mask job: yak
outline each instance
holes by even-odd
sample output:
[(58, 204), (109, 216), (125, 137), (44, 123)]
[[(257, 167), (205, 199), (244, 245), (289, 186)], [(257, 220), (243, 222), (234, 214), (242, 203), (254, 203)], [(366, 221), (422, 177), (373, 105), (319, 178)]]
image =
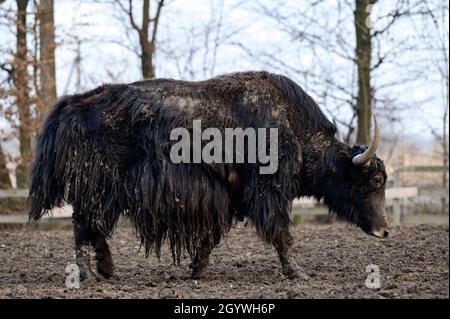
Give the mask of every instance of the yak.
[[(169, 79), (149, 79), (127, 84), (107, 84), (82, 94), (67, 95), (59, 99), (48, 116), (37, 141), (29, 199), (29, 220), (34, 223), (51, 210), (67, 203), (72, 205), (76, 259), (82, 279), (98, 278), (90, 268), (90, 249), (94, 249), (98, 273), (107, 278), (113, 276), (114, 264), (107, 242), (121, 217), (129, 220), (134, 226), (147, 256), (154, 250), (159, 259), (162, 245), (167, 241), (174, 263), (180, 264), (180, 258), (186, 251), (191, 259), (192, 277), (197, 278), (205, 273), (211, 252), (236, 221), (246, 221), (253, 225), (260, 238), (274, 246), (279, 256), (283, 272), (289, 279), (298, 277), (300, 270), (290, 252), (293, 241), (290, 215), (293, 199), (304, 196), (322, 200), (332, 213), (374, 236), (386, 238), (388, 224), (384, 208), (386, 173), (383, 162), (374, 154), (380, 142), (380, 130), (375, 120), (373, 138), (368, 146), (349, 146), (336, 139), (336, 126), (328, 120), (314, 100), (298, 85), (288, 77), (263, 71), (229, 73), (201, 81), (185, 81)], [(173, 163), (169, 155), (173, 142), (170, 138), (171, 131), (178, 127), (191, 128), (193, 119), (201, 120), (204, 126), (218, 128), (278, 128), (278, 169), (272, 174), (259, 174), (260, 163)]]

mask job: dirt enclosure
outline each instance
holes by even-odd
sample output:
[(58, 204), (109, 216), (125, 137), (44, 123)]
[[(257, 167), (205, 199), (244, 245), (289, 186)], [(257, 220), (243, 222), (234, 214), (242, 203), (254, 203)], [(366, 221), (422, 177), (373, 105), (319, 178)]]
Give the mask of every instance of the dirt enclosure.
[[(39, 231), (31, 230), (0, 231), (0, 298), (449, 298), (449, 249), (448, 226), (411, 226), (392, 229), (390, 239), (378, 239), (365, 235), (362, 231), (343, 225), (332, 225), (314, 226), (303, 225), (293, 227), (295, 242), (293, 252), (298, 263), (308, 277), (291, 281), (283, 277), (275, 251), (272, 247), (261, 242), (250, 228), (234, 228), (227, 237), (213, 252), (207, 274), (203, 279), (191, 280), (188, 275), (188, 258), (183, 259), (181, 267), (172, 266), (170, 255), (166, 248), (160, 261), (154, 256), (145, 259), (142, 251), (138, 253), (139, 244), (131, 228), (119, 228), (110, 242), (116, 267), (117, 278), (102, 281), (98, 283), (82, 284), (79, 289), (69, 289), (65, 287), (67, 265), (74, 262), (73, 237), (70, 230)], [(365, 269), (370, 263), (379, 266), (380, 288), (367, 288), (365, 284), (368, 274)]]

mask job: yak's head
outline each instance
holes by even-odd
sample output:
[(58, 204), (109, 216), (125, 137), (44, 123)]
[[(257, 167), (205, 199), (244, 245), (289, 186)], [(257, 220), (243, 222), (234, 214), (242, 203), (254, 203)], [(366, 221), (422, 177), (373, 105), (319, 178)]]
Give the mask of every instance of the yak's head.
[(345, 219), (358, 226), (367, 233), (379, 237), (387, 237), (389, 233), (387, 229), (388, 225), (385, 209), (385, 188), (387, 176), (383, 162), (377, 157), (375, 153), (380, 141), (380, 131), (375, 118), (374, 123), (374, 135), (368, 147), (355, 146), (353, 147), (344, 146), (340, 151), (338, 159), (339, 163), (334, 186), (337, 189), (329, 190), (332, 196), (325, 196), (325, 201), (334, 212), (340, 217)]

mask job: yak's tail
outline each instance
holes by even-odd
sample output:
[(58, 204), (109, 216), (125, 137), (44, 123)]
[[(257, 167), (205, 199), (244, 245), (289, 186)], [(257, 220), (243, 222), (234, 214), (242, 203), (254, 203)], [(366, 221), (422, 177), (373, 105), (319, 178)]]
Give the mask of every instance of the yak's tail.
[(44, 215), (54, 207), (61, 206), (64, 198), (64, 192), (65, 188), (59, 175), (56, 165), (58, 155), (55, 151), (56, 147), (57, 132), (59, 123), (59, 117), (62, 111), (67, 105), (69, 101), (69, 97), (64, 97), (56, 104), (46, 120), (43, 129), (38, 138), (36, 149), (35, 159), (32, 170), (32, 183), (28, 200), (30, 221), (37, 221)]
[(73, 149), (72, 145), (82, 138), (80, 135), (85, 129), (86, 122), (82, 120), (82, 112), (80, 105), (90, 97), (104, 90), (104, 87), (100, 87), (85, 94), (67, 96), (63, 97), (54, 105), (53, 109), (48, 116), (41, 131), (37, 141), (35, 158), (32, 170), (32, 182), (28, 201), (30, 222), (37, 221), (44, 215), (55, 207), (61, 207), (66, 200), (67, 188), (70, 182), (69, 174), (70, 166), (70, 162), (74, 160), (70, 155)]

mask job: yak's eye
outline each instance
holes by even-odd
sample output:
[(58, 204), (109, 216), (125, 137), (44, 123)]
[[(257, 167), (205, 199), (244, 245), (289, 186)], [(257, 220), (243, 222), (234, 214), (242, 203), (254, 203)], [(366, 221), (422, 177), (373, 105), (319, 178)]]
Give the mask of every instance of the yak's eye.
[(376, 175), (371, 178), (371, 184), (376, 188), (378, 188), (382, 186), (384, 181), (384, 177), (381, 175)]

